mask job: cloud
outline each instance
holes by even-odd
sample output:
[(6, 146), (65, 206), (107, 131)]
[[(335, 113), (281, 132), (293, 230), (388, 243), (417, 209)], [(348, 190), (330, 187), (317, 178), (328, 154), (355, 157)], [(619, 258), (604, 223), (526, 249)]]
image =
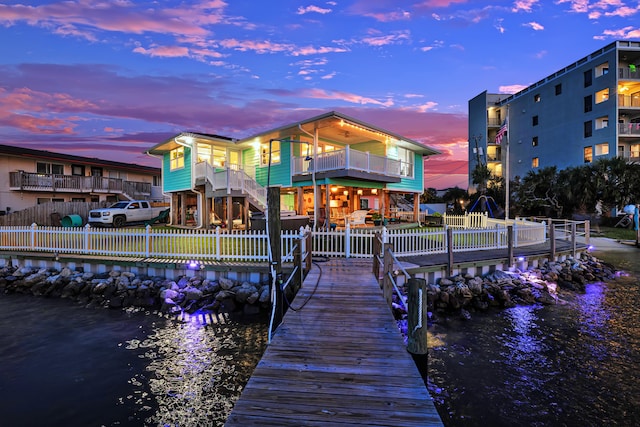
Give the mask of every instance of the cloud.
[(402, 43), (410, 40), (410, 32), (407, 30), (400, 30), (402, 31), (397, 31), (390, 34), (378, 35), (373, 35), (369, 37), (362, 38), (360, 42), (366, 45), (379, 47), (380, 46), (390, 45)]
[(538, 4), (538, 0), (519, 0), (515, 1), (511, 11), (516, 13), (521, 11), (528, 12), (532, 12), (534, 6)]
[(532, 21), (533, 22), (524, 23), (523, 26), (532, 28), (532, 29), (536, 31), (540, 31), (544, 30), (544, 26), (536, 22)]
[(331, 9), (327, 9), (312, 5), (312, 6), (303, 7), (299, 7), (296, 13), (299, 15), (303, 15), (304, 14), (313, 12), (316, 13), (325, 14), (330, 13), (333, 11)]
[(499, 93), (512, 94), (514, 94), (528, 87), (530, 85), (525, 85), (515, 84), (513, 85), (505, 85), (499, 86)]

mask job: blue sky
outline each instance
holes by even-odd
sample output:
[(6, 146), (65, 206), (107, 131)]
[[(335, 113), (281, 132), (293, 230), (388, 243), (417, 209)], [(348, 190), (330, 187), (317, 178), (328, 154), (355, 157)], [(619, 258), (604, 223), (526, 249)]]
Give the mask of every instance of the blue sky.
[(467, 101), (482, 91), (513, 93), (616, 40), (640, 40), (640, 2), (609, 0), (503, 1), (487, 2), (456, 0), (357, 0), (353, 1), (277, 0), (180, 1), (70, 0), (64, 1), (0, 2), (0, 143), (155, 166), (159, 162), (140, 153), (180, 131), (196, 131), (241, 138), (333, 109), (419, 141), (444, 153), (426, 161), (425, 186), (439, 189), (457, 185), (466, 189)]

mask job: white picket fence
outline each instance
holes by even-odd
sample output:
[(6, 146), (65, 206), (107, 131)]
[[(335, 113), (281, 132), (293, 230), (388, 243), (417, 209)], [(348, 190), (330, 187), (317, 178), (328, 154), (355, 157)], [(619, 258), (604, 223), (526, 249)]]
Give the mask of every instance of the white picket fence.
[[(34, 224), (29, 227), (13, 226), (0, 228), (0, 251), (31, 251), (115, 257), (132, 257), (227, 261), (268, 261), (268, 237), (265, 231), (224, 230), (219, 228), (212, 230), (156, 228), (134, 228), (112, 229), (86, 227), (45, 227)], [(514, 247), (546, 242), (546, 224), (526, 221), (487, 221), (487, 228), (456, 228), (452, 226), (452, 247), (454, 252), (483, 249), (507, 248), (507, 224), (514, 227)], [(313, 231), (312, 255), (316, 256), (369, 258), (373, 257), (373, 240), (376, 228), (352, 228), (347, 225), (345, 229)], [(399, 256), (447, 253), (447, 226), (440, 228), (382, 229), (389, 242), (394, 244), (394, 252)], [(306, 231), (283, 231), (281, 235), (283, 262), (289, 262), (293, 259), (292, 248)]]

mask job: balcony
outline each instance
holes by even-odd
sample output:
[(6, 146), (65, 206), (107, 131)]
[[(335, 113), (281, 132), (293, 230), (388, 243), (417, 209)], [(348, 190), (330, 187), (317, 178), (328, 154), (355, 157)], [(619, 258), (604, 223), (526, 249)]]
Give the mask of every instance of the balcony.
[(618, 94), (618, 108), (640, 108), (640, 93), (633, 93), (635, 94), (628, 95)]
[(133, 198), (145, 198), (151, 195), (152, 186), (151, 183), (128, 181), (116, 178), (110, 178), (98, 176), (82, 176), (70, 175), (30, 173), (21, 171), (10, 172), (10, 190), (19, 191), (28, 191), (70, 193), (85, 193), (123, 194)]
[(412, 165), (398, 160), (350, 149), (347, 145), (345, 149), (318, 154), (317, 158), (297, 157), (292, 158), (292, 173), (294, 181), (300, 181), (309, 179), (311, 174), (315, 173), (318, 178), (333, 177), (352, 178), (379, 182), (396, 183), (401, 181), (401, 177), (413, 175)]
[(640, 136), (640, 123), (625, 123), (623, 124), (619, 124), (618, 127), (618, 132), (619, 136)]

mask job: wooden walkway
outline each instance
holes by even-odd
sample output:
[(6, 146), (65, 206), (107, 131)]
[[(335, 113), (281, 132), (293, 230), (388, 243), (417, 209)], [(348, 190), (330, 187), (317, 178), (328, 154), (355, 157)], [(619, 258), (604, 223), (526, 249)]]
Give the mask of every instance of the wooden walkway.
[(268, 426), (385, 426), (422, 427), (443, 425), (414, 361), (406, 349), (403, 339), (379, 286), (371, 271), (372, 261), (348, 259), (333, 259), (328, 262), (314, 265), (262, 358), (226, 422), (225, 427)]

